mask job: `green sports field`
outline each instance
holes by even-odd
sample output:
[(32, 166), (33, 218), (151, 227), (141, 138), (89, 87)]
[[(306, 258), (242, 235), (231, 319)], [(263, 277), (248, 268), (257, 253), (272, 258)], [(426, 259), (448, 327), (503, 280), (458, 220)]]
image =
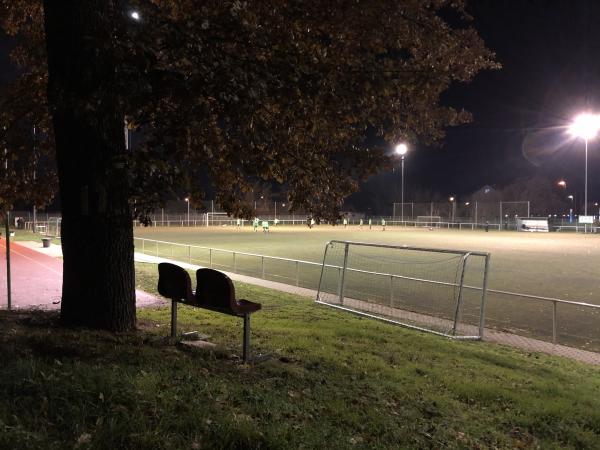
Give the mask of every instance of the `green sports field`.
[[(316, 226), (312, 230), (305, 227), (272, 227), (268, 235), (253, 231), (251, 226), (238, 229), (231, 227), (197, 228), (135, 228), (136, 237), (318, 262), (322, 262), (325, 245), (332, 240), (346, 240), (443, 249), (453, 249), (488, 252), (492, 255), (489, 277), (489, 289), (596, 304), (600, 304), (600, 277), (598, 273), (598, 264), (600, 253), (600, 235), (567, 233), (530, 233), (436, 229), (432, 231), (426, 228), (402, 228), (388, 227), (384, 232), (379, 225), (372, 228)], [(552, 302), (490, 293), (487, 308), (487, 324), (531, 336), (547, 339), (552, 335)], [(600, 315), (597, 310), (575, 306), (558, 304), (557, 311), (559, 341), (587, 348), (600, 348)], [(318, 280), (319, 269), (302, 274), (299, 285), (314, 288)], [(215, 254), (214, 264), (228, 270), (229, 255), (220, 254), (221, 264)], [(174, 249), (173, 258), (185, 260), (189, 257), (187, 249)], [(238, 266), (244, 274), (244, 260), (238, 256)], [(161, 245), (160, 256), (167, 256), (167, 248)], [(151, 253), (154, 248), (147, 246), (146, 251)]]

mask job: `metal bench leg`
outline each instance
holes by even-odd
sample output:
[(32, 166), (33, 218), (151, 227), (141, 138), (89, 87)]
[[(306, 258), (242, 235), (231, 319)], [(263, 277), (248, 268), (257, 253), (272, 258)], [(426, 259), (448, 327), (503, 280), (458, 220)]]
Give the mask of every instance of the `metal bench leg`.
[(248, 362), (250, 354), (250, 314), (244, 314), (243, 318), (244, 322), (243, 339), (243, 361)]
[(177, 336), (177, 302), (174, 300), (172, 300), (171, 317), (171, 338), (176, 338)]

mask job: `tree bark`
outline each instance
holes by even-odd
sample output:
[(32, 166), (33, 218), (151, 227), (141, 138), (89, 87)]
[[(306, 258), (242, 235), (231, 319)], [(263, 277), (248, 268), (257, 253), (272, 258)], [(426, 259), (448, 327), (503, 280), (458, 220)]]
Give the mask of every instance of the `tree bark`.
[(63, 280), (61, 318), (64, 324), (120, 331), (135, 328), (135, 291), (132, 218), (128, 200), (127, 169), (124, 163), (123, 111), (120, 105), (117, 89), (118, 63), (113, 46), (113, 25), (115, 20), (122, 20), (113, 0), (44, 0), (49, 79), (48, 96), (54, 126), (62, 218)]

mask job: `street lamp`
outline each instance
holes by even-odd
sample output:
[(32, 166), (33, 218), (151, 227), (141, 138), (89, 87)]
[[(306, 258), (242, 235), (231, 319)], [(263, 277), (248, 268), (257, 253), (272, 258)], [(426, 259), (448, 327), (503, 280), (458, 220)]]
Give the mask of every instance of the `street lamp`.
[(600, 116), (595, 114), (585, 113), (577, 116), (569, 128), (569, 132), (572, 136), (583, 138), (585, 142), (585, 177), (584, 200), (584, 215), (587, 216), (587, 203), (588, 167), (588, 140), (593, 139), (597, 134), (600, 129)]
[(139, 12), (135, 10), (134, 10), (130, 12), (129, 15), (132, 19), (136, 21), (140, 21), (141, 20), (141, 16)]
[(452, 206), (452, 217), (451, 221), (453, 224), (455, 217), (455, 205), (456, 205), (455, 201), (455, 197), (454, 196), (450, 196), (452, 197), (449, 197), (449, 201), (451, 202)]
[(567, 197), (570, 201), (571, 199), (571, 208), (569, 208), (569, 223), (571, 223), (573, 219), (573, 215), (575, 211), (575, 199), (574, 195), (568, 195)]
[(190, 225), (190, 207), (189, 198), (187, 197), (186, 196), (185, 201), (187, 204), (187, 222), (188, 228)]
[(564, 189), (566, 189), (567, 185), (567, 184), (565, 180), (561, 180), (557, 182), (557, 185), (563, 188)]
[(404, 202), (404, 163), (405, 155), (408, 150), (408, 146), (404, 143), (396, 145), (395, 150), (396, 154), (401, 155), (401, 221), (404, 222), (403, 212)]

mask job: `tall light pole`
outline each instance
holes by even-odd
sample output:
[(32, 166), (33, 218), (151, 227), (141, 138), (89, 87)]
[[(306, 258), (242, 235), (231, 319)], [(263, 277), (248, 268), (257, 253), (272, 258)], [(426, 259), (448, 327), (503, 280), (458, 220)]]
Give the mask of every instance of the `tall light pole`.
[(187, 198), (186, 196), (185, 201), (187, 204), (187, 222), (188, 228), (190, 225), (190, 204), (188, 196)]
[(455, 198), (456, 197), (452, 196), (450, 197), (449, 198), (449, 202), (450, 200), (452, 206), (452, 210), (451, 214), (452, 214), (451, 222), (453, 223), (455, 218)]
[(573, 215), (575, 211), (576, 206), (575, 202), (575, 198), (574, 195), (568, 195), (567, 197), (570, 201), (571, 199), (571, 208), (569, 208), (569, 223), (571, 223), (573, 219)]
[(405, 155), (409, 149), (405, 143), (400, 143), (395, 148), (395, 153), (401, 156), (401, 221), (404, 222), (403, 212), (404, 202), (404, 163)]
[(583, 138), (585, 142), (585, 170), (584, 203), (584, 215), (587, 216), (587, 207), (588, 199), (587, 195), (588, 175), (588, 141), (596, 136), (600, 128), (600, 115), (588, 113), (584, 113), (577, 116), (569, 128), (569, 132), (572, 136)]
[(557, 187), (558, 185), (561, 189), (562, 187), (563, 192), (566, 191), (567, 183), (564, 179), (562, 179), (557, 182)]

